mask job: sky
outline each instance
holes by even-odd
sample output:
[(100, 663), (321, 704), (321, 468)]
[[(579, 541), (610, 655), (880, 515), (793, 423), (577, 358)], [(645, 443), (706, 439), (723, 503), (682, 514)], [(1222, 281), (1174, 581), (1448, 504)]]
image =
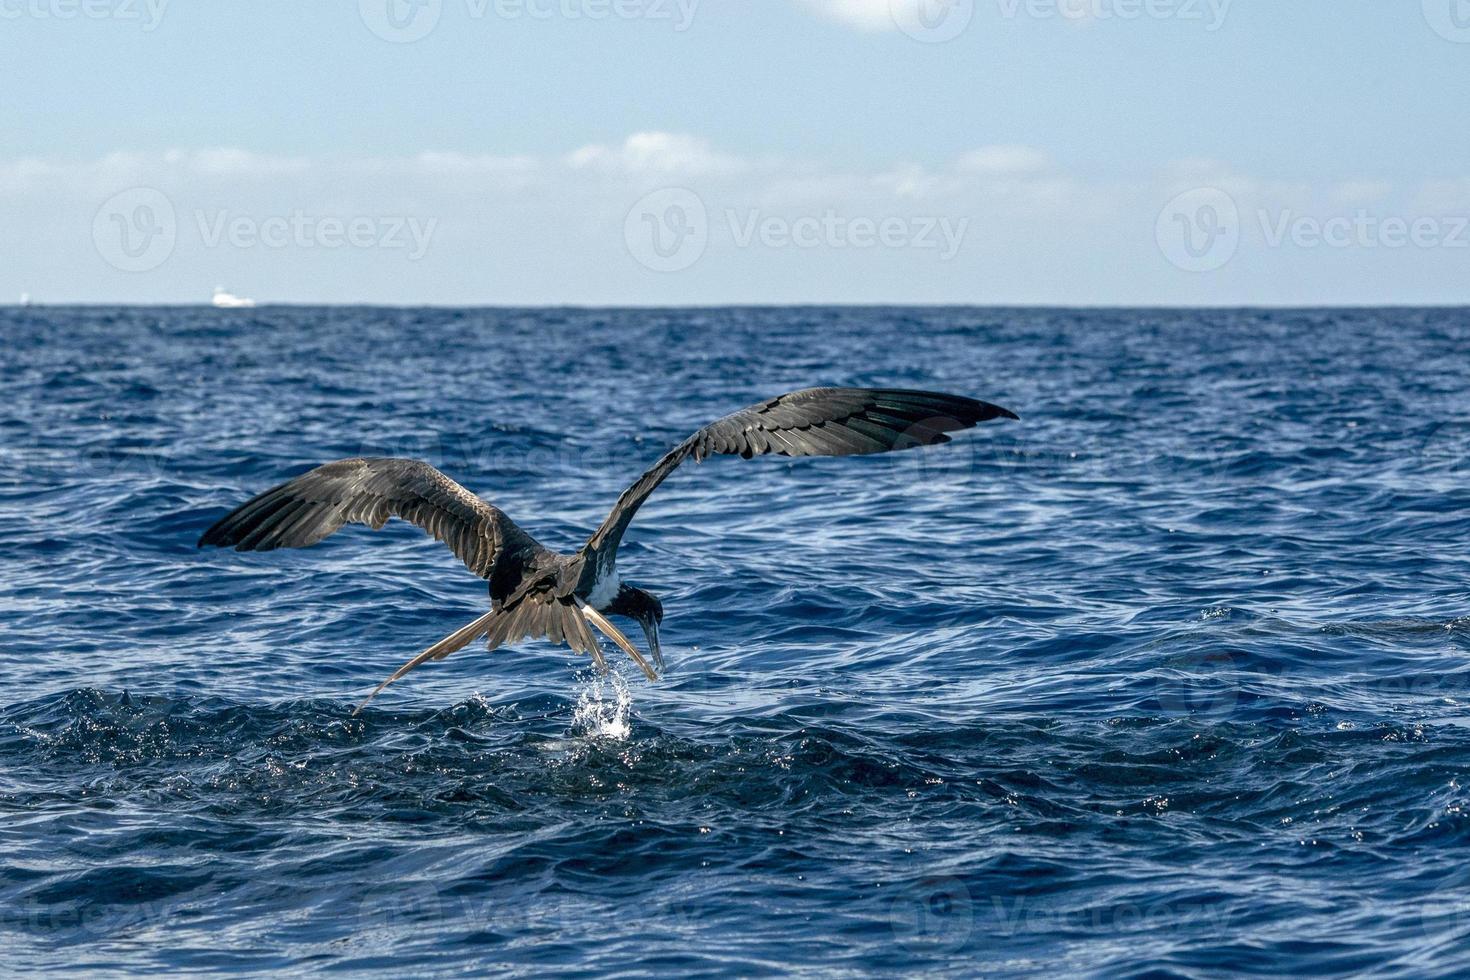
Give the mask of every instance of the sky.
[(815, 303), (926, 303), (1089, 305), (1319, 305), (1470, 303), (1470, 0), (504, 0), (0, 0), (0, 303), (205, 303), (216, 286), (266, 302), (468, 305)]

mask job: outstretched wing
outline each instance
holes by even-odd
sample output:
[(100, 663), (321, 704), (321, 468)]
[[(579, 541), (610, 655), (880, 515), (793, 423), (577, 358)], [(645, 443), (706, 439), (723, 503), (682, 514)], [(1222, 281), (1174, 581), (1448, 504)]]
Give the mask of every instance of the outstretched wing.
[(995, 418), (1018, 418), (1013, 412), (992, 404), (949, 394), (895, 389), (814, 388), (796, 391), (741, 410), (706, 426), (668, 453), (624, 493), (585, 549), (594, 555), (615, 553), (622, 537), (642, 503), (682, 462), (691, 457), (698, 461), (715, 454), (739, 455), (745, 458), (772, 453), (787, 456), (838, 456), (870, 454), (949, 442), (948, 432), (966, 429)]
[(392, 515), (414, 523), (445, 544), (477, 575), (490, 580), (501, 557), (510, 554), (520, 555), (537, 544), (506, 515), (423, 461), (392, 458), (352, 458), (325, 464), (249, 500), (213, 525), (199, 540), (199, 546), (233, 547), (240, 551), (267, 551), (282, 547), (303, 548), (317, 543), (350, 522), (380, 529)]

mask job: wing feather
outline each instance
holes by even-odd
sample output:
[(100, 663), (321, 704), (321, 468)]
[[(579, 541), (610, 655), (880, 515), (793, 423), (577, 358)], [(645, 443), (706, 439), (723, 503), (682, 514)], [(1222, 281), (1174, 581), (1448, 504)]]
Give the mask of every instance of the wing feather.
[(379, 529), (394, 515), (416, 525), (446, 545), (474, 573), (489, 580), (499, 559), (507, 553), (540, 547), (506, 515), (423, 461), (389, 458), (351, 458), (328, 463), (254, 497), (214, 524), (200, 539), (199, 546), (233, 547), (241, 551), (267, 551), (282, 547), (301, 548), (314, 545), (351, 522)]
[(996, 405), (950, 394), (900, 389), (814, 388), (792, 392), (741, 410), (709, 424), (664, 456), (620, 497), (614, 508), (583, 550), (594, 555), (615, 553), (622, 537), (642, 503), (688, 457), (700, 462), (712, 455), (738, 455), (746, 458), (773, 453), (790, 457), (863, 455), (950, 442), (946, 433), (966, 429), (996, 418), (1017, 419), (1015, 414)]

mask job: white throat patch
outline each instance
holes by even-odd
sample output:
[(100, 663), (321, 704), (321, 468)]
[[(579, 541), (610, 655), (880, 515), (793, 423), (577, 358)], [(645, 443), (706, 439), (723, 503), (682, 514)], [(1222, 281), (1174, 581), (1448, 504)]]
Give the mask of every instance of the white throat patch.
[(613, 603), (622, 586), (620, 576), (614, 571), (596, 582), (586, 601), (595, 609), (600, 611), (605, 609)]

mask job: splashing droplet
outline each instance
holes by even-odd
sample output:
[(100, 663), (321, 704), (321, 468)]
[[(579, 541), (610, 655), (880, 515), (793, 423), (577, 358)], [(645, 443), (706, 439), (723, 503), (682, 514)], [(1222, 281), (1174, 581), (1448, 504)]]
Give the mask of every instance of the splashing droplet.
[(624, 678), (617, 671), (606, 675), (595, 675), (582, 683), (572, 723), (573, 732), (587, 738), (626, 741), (631, 733), (630, 716), (632, 704), (631, 692)]

